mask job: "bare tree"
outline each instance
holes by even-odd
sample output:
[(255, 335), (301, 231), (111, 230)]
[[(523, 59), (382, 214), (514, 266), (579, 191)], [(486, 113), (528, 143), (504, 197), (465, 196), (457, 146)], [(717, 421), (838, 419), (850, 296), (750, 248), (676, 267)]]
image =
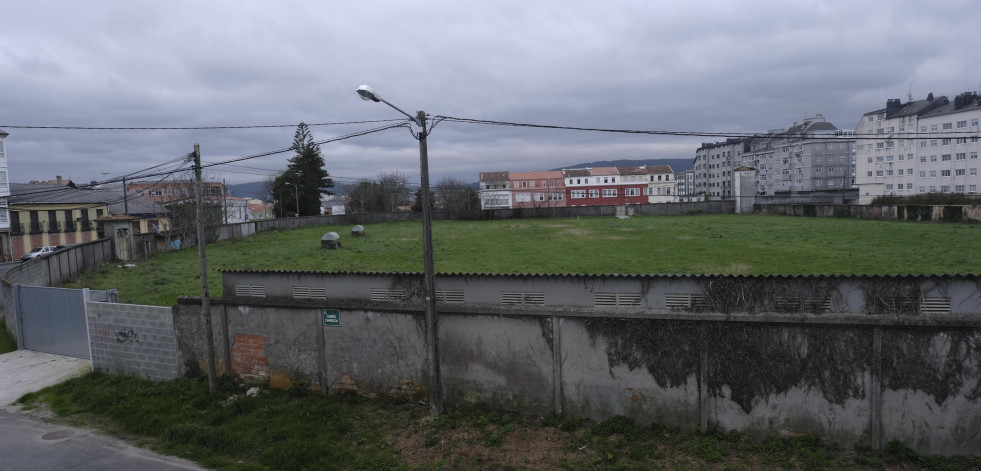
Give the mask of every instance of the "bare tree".
[(445, 177), (438, 181), (433, 190), (435, 202), (435, 208), (442, 211), (450, 211), (457, 212), (460, 217), (473, 217), (480, 212), (479, 194), (465, 182), (459, 179), (451, 177)]

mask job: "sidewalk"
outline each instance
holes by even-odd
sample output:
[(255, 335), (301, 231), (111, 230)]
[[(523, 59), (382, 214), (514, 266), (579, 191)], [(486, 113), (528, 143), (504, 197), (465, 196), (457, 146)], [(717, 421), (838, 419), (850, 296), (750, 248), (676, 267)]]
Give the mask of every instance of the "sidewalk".
[(87, 360), (27, 350), (20, 350), (0, 355), (0, 408), (8, 406), (26, 393), (36, 391), (90, 371), (91, 367), (91, 361)]

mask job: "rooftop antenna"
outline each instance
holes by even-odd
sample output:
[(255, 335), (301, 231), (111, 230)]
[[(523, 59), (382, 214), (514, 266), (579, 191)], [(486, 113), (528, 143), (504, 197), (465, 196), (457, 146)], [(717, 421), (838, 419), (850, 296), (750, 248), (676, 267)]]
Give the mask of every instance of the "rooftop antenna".
[(910, 81), (908, 89), (908, 102), (912, 102), (913, 101), (912, 94), (912, 81)]

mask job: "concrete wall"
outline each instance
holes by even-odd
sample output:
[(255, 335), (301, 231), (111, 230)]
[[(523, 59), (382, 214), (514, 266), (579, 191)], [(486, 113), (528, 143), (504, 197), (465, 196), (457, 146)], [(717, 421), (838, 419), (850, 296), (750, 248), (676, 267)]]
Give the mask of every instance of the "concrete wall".
[[(531, 413), (560, 413), (602, 420), (619, 414), (639, 420), (706, 430), (739, 430), (758, 437), (775, 436), (781, 429), (812, 433), (846, 446), (862, 443), (877, 447), (897, 438), (921, 453), (977, 454), (976, 438), (981, 432), (981, 418), (975, 412), (981, 405), (981, 292), (975, 276), (841, 277), (614, 276), (439, 276), (436, 280), (441, 366), (446, 404), (486, 403)], [(425, 399), (427, 386), (421, 278), (416, 274), (297, 273), (233, 271), (224, 273), (225, 292), (243, 294), (216, 300), (213, 309), (220, 367), (238, 377), (283, 387), (306, 381), (325, 390), (356, 390), (366, 394), (409, 394)], [(202, 372), (205, 352), (199, 300), (183, 297), (174, 311), (184, 372)], [(321, 309), (340, 310), (340, 326), (322, 325)]]
[(178, 377), (180, 363), (175, 335), (172, 308), (95, 302), (90, 301), (85, 304), (93, 370), (112, 374), (132, 376), (153, 380), (166, 380)]
[(981, 206), (959, 206), (875, 205), (806, 204), (757, 204), (753, 206), (755, 212), (772, 214), (815, 217), (832, 217), (900, 221), (977, 222), (981, 221)]

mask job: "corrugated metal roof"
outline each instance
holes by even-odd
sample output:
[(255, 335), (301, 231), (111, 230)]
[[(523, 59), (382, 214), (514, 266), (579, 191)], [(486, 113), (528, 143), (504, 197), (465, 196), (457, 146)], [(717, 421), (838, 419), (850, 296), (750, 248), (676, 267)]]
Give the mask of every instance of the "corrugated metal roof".
[[(538, 277), (563, 278), (688, 278), (787, 279), (865, 278), (885, 279), (923, 278), (979, 278), (981, 274), (825, 274), (803, 275), (746, 275), (724, 274), (582, 274), (536, 273), (505, 274), (481, 272), (474, 273), (456, 272), (434, 274), (439, 276), (515, 278)], [(374, 272), (344, 271), (280, 270), (226, 269), (218, 269), (223, 273), (282, 274), (323, 274), (327, 275), (392, 276), (406, 275), (423, 276), (422, 272)]]

